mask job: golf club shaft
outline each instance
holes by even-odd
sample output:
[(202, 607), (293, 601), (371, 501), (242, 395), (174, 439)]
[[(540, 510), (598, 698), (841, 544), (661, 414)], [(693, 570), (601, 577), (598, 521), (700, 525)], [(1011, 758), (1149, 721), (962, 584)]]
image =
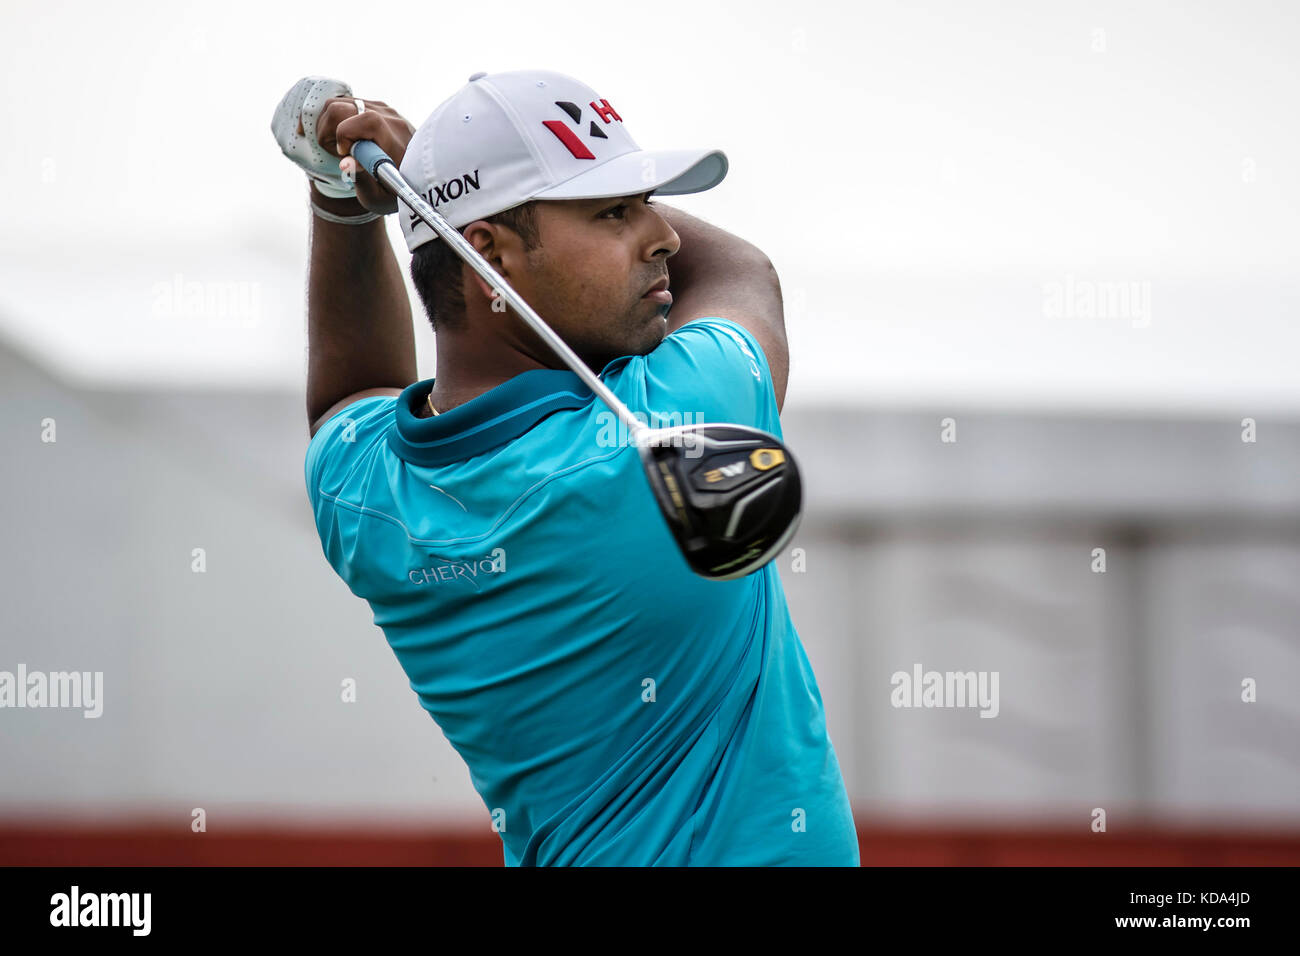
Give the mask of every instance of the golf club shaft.
[(624, 423), (634, 441), (650, 429), (637, 420), (627, 408), (585, 363), (508, 284), (467, 240), (419, 195), (404, 178), (390, 157), (372, 141), (361, 140), (355, 143), (351, 151), (354, 158), (376, 179), (388, 187), (444, 241), (449, 243), (465, 262), (496, 290), (514, 310)]

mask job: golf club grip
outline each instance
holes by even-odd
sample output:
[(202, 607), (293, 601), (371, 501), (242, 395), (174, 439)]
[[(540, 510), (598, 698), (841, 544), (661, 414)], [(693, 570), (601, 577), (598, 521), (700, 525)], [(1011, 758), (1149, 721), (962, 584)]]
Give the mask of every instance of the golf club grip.
[(386, 162), (392, 164), (392, 159), (373, 141), (361, 140), (354, 143), (351, 152), (352, 156), (361, 164), (372, 177), (378, 179), (377, 170), (380, 164)]

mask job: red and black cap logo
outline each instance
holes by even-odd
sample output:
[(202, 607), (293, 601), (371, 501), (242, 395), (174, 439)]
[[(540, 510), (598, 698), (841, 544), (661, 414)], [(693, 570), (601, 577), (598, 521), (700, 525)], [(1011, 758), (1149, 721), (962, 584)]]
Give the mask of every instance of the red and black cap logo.
[[(544, 120), (543, 125), (553, 133), (565, 146), (576, 159), (592, 159), (596, 158), (577, 133), (561, 120)], [(622, 119), (606, 99), (601, 99), (598, 103), (594, 101), (588, 105), (606, 125), (614, 121), (622, 122)], [(581, 128), (582, 118), (582, 109), (576, 104), (566, 101), (557, 101), (555, 105), (559, 107)], [(586, 134), (588, 138), (609, 139), (593, 117)]]

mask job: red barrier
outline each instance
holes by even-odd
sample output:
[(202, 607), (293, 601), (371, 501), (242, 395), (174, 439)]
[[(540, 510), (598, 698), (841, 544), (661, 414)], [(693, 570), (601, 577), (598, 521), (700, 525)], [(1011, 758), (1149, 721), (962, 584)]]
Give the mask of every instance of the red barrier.
[[(484, 823), (483, 833), (454, 830), (255, 826), (199, 834), (169, 831), (148, 823), (107, 826), (0, 823), (0, 866), (501, 866), (503, 857), (499, 840)], [(1117, 834), (1070, 833), (1058, 828), (1026, 829), (961, 827), (863, 826), (858, 830), (863, 865), (1000, 866), (1300, 866), (1300, 832), (1225, 832), (1154, 830)]]

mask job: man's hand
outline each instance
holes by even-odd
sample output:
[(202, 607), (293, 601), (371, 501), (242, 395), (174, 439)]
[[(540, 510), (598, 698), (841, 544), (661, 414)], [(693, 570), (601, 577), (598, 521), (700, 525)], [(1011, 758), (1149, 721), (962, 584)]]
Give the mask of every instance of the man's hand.
[[(349, 155), (352, 147), (359, 140), (373, 140), (399, 167), (415, 128), (394, 109), (381, 101), (362, 98), (365, 112), (359, 112), (355, 99), (350, 97), (335, 97), (326, 100), (316, 123), (317, 141), (324, 150), (341, 157), (340, 168), (344, 174), (355, 177), (356, 197), (362, 207), (370, 211), (387, 214), (397, 211), (398, 202), (394, 194), (376, 180)], [(301, 117), (297, 128), (300, 135), (304, 133)]]
[(355, 185), (343, 178), (338, 157), (322, 148), (316, 138), (316, 123), (326, 100), (331, 97), (352, 96), (352, 91), (348, 84), (330, 77), (306, 76), (297, 81), (283, 96), (273, 112), (271, 131), (283, 154), (305, 172), (314, 187), (313, 193), (355, 204)]

